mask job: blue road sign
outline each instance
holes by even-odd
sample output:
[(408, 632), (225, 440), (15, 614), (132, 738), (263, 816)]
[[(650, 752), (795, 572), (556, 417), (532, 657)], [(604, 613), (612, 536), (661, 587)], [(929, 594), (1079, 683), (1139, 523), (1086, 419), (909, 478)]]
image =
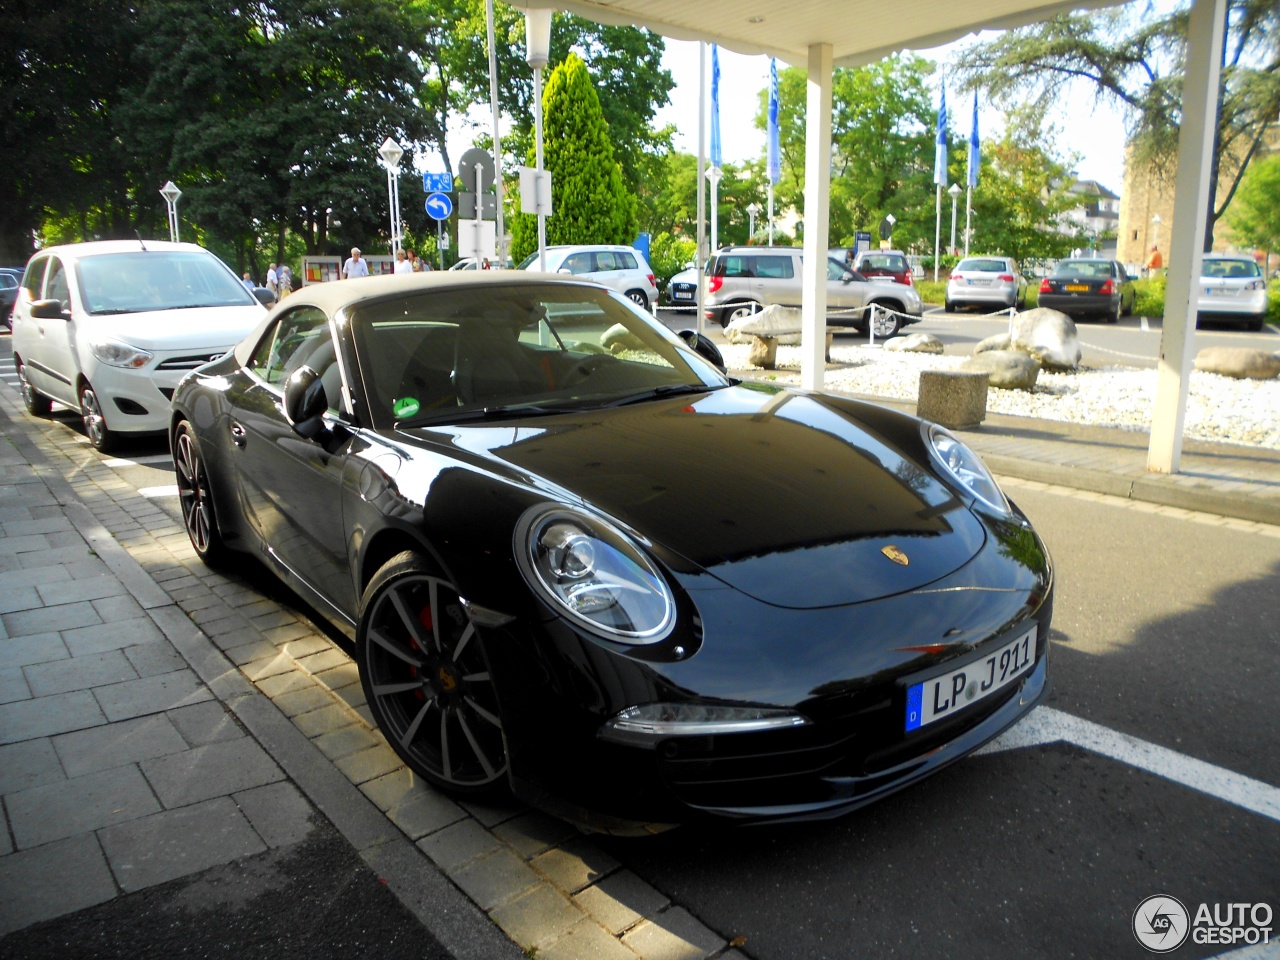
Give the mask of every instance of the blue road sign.
[(437, 192), (429, 195), (425, 202), (425, 211), (432, 218), (438, 221), (446, 220), (453, 211), (453, 203), (447, 194)]
[(447, 193), (453, 191), (454, 181), (452, 174), (447, 173), (423, 173), (423, 188), (426, 193)]

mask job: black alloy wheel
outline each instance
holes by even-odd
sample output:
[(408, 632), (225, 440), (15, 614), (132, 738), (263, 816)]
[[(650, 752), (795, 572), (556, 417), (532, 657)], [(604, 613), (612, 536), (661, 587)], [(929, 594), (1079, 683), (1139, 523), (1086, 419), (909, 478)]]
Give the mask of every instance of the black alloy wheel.
[(17, 374), (19, 379), (24, 406), (32, 416), (43, 417), (50, 415), (52, 405), (50, 399), (39, 392), (30, 382), (25, 364), (19, 359), (17, 363)]
[(208, 473), (191, 425), (183, 420), (175, 431), (173, 445), (173, 458), (184, 524), (195, 552), (207, 565), (213, 565), (226, 557), (227, 549), (218, 527), (214, 510)]
[(376, 573), (365, 592), (356, 642), (356, 657), (368, 705), (383, 735), (408, 766), (434, 785), (455, 794), (474, 795), (492, 792), (505, 782), (507, 759), (502, 719), (482, 643), (454, 585), (432, 573), (420, 555), (407, 551), (393, 558)]
[(79, 405), (85, 432), (93, 447), (100, 452), (108, 452), (115, 446), (116, 440), (115, 434), (108, 428), (102, 409), (101, 401), (94, 387), (86, 380), (82, 380), (79, 389)]

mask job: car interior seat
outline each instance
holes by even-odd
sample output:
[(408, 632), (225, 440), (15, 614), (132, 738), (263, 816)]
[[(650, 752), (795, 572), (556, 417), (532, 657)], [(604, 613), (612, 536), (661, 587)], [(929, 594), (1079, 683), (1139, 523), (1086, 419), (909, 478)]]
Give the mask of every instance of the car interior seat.
[(463, 319), (460, 323), (456, 340), (453, 370), (453, 385), (460, 400), (468, 404), (482, 404), (519, 402), (548, 389), (548, 377), (518, 340), (519, 323), (507, 318), (476, 317)]

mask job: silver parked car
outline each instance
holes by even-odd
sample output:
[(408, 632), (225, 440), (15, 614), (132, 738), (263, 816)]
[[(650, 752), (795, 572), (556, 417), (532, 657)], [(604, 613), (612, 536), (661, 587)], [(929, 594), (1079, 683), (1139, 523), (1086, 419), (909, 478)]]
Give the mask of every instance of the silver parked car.
[(1014, 307), (1021, 310), (1025, 305), (1027, 283), (1015, 259), (1002, 256), (980, 256), (963, 258), (950, 274), (945, 294), (945, 308), (947, 312), (963, 307), (973, 306), (997, 309)]
[(1197, 322), (1205, 321), (1240, 322), (1249, 330), (1260, 331), (1266, 319), (1269, 305), (1266, 282), (1258, 265), (1251, 257), (1244, 255), (1207, 253), (1203, 256), (1197, 311)]
[[(802, 305), (802, 247), (724, 247), (713, 257), (706, 281), (705, 317), (726, 326), (734, 320), (773, 304), (798, 307)], [(831, 257), (826, 258), (828, 325), (853, 327), (861, 332), (867, 332), (871, 304), (877, 304), (892, 312), (891, 330), (879, 336), (893, 336), (903, 325), (918, 322), (922, 312), (922, 302), (916, 288), (884, 278), (873, 282)]]
[[(640, 251), (632, 247), (617, 245), (559, 245), (546, 248), (546, 270), (550, 273), (566, 274), (597, 282), (622, 294), (646, 311), (657, 301), (659, 291), (654, 273)], [(519, 264), (517, 270), (539, 271), (539, 254), (535, 251)]]

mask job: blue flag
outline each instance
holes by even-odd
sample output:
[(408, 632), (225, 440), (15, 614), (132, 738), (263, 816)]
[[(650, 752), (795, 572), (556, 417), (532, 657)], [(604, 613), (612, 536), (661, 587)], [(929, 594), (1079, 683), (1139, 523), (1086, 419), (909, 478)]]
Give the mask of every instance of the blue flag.
[(975, 89), (972, 119), (971, 132), (969, 140), (968, 161), (968, 183), (971, 188), (976, 187), (978, 183), (980, 162), (980, 150), (978, 116), (978, 98), (977, 93)]
[(718, 45), (712, 44), (712, 65), (711, 96), (712, 100), (710, 158), (712, 166), (718, 168), (722, 166), (721, 129), (720, 124), (719, 93), (720, 71), (718, 53)]
[(934, 178), (934, 184), (943, 185), (948, 183), (947, 142), (947, 136), (946, 129), (947, 121), (945, 85), (941, 89), (941, 98), (937, 121)]
[(779, 98), (776, 59), (771, 59), (768, 116), (767, 158), (769, 181), (776, 186), (780, 180)]

